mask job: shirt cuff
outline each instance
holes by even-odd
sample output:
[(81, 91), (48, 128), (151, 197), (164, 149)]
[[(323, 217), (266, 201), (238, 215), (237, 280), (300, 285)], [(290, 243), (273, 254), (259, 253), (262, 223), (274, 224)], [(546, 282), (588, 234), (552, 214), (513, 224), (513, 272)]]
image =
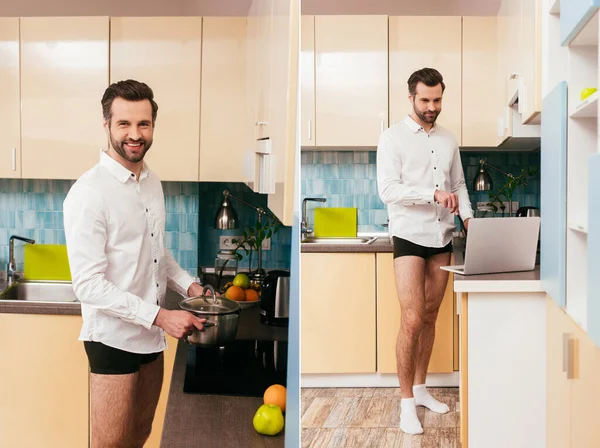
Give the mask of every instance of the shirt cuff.
[(152, 326), (160, 309), (160, 306), (153, 304), (147, 303), (140, 299), (138, 311), (133, 321), (136, 324), (141, 325), (149, 330)]
[(465, 207), (461, 209), (459, 206), (459, 213), (464, 222), (465, 221), (474, 217), (471, 207)]
[(432, 189), (424, 189), (423, 192), (423, 203), (433, 203), (434, 201), (435, 191), (438, 189), (434, 188), (430, 188)]

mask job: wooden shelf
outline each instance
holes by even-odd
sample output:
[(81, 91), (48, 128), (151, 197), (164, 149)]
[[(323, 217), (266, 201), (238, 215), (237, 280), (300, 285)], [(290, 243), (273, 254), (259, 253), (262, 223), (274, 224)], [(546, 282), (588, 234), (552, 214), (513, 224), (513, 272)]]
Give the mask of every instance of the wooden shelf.
[(580, 224), (573, 222), (569, 222), (568, 224), (568, 228), (571, 230), (581, 233), (586, 234), (588, 233), (588, 230), (586, 225)]
[(550, 8), (549, 12), (552, 14), (559, 14), (560, 12), (560, 0), (551, 0), (550, 3)]
[(592, 118), (598, 116), (598, 102), (599, 92), (597, 91), (591, 95), (579, 104), (577, 106), (574, 112), (573, 111), (570, 115), (571, 118)]

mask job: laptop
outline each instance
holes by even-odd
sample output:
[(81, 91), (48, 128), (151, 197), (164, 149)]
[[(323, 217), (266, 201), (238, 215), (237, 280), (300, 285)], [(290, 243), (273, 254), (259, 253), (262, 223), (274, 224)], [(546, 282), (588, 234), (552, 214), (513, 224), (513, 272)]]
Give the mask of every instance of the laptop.
[(509, 218), (474, 218), (470, 220), (465, 250), (464, 265), (444, 266), (440, 269), (462, 275), (486, 274), (534, 270), (540, 227), (540, 217), (511, 217)]

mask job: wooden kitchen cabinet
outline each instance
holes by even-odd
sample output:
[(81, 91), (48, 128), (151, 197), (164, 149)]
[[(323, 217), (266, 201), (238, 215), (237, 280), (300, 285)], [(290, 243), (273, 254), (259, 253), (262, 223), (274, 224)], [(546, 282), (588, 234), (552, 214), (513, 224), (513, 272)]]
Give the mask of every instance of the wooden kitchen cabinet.
[(247, 17), (203, 17), (202, 50), (202, 73), (200, 127), (200, 181), (233, 182), (245, 182), (242, 161), (246, 152), (249, 148), (248, 143), (253, 139), (254, 125), (247, 118), (246, 101), (246, 47)]
[(89, 407), (88, 390), (88, 362), (83, 345), (78, 339), (82, 324), (82, 316), (6, 314), (0, 314), (0, 351), (4, 360), (0, 374), (0, 447), (88, 447), (88, 411)]
[(20, 19), (21, 55), (21, 90), (22, 178), (75, 179), (99, 161), (100, 150), (107, 147), (107, 137), (102, 126), (102, 114), (100, 101), (109, 81), (109, 17), (26, 17)]
[(502, 98), (496, 86), (498, 78), (497, 55), (498, 50), (497, 39), (497, 17), (463, 17), (462, 30), (462, 146), (482, 147), (487, 146), (496, 146), (498, 129), (498, 106), (501, 102)]
[(315, 108), (315, 16), (302, 16), (301, 21), (301, 118), (300, 123), (301, 147), (314, 147), (316, 143)]
[(21, 176), (21, 150), (20, 121), (20, 73), (19, 18), (0, 18), (0, 178), (17, 178)]
[(315, 39), (316, 69), (315, 87), (316, 93), (316, 125), (318, 129), (316, 136), (316, 146), (358, 147), (377, 146), (380, 134), (388, 125), (388, 16), (315, 16)]
[(160, 443), (162, 435), (164, 421), (170, 388), (174, 364), (178, 344), (178, 340), (167, 334), (165, 334), (167, 341), (168, 348), (164, 352), (164, 371), (162, 388), (153, 423), (151, 435), (144, 446), (146, 448), (160, 448)]
[(428, 17), (395, 16), (389, 18), (389, 71), (390, 75), (389, 92), (390, 125), (401, 122), (413, 109), (408, 97), (408, 78), (414, 71), (427, 67), (434, 68), (442, 74), (446, 88), (443, 96), (442, 111), (438, 119), (439, 124), (451, 131), (460, 146), (461, 142), (461, 91), (462, 87), (461, 78), (461, 17)]
[(586, 333), (548, 296), (547, 305), (547, 404), (547, 448), (575, 448), (600, 446), (600, 429), (595, 418), (597, 405), (600, 400), (600, 381), (597, 376), (600, 369), (600, 350)]
[[(202, 49), (202, 17), (116, 17), (111, 19), (110, 82), (114, 82), (127, 79), (134, 79), (148, 84), (152, 89), (159, 107), (152, 149), (147, 154), (146, 159), (152, 170), (156, 172), (162, 181), (198, 181), (199, 175), (201, 55)], [(213, 148), (215, 152), (222, 148)]]
[(574, 327), (573, 334), (575, 341), (572, 357), (574, 366), (574, 377), (572, 381), (571, 396), (570, 446), (574, 448), (583, 447), (600, 447), (600, 428), (597, 417), (598, 413), (597, 409), (600, 402), (600, 380), (599, 376), (600, 368), (600, 349), (593, 342), (586, 332), (572, 322)]
[(375, 253), (302, 253), (301, 258), (302, 269), (301, 278), (301, 332), (302, 336), (301, 353), (301, 374), (362, 373), (374, 373), (376, 369), (376, 302)]
[[(396, 341), (400, 327), (401, 313), (396, 288), (393, 257), (393, 253), (377, 253), (377, 373), (396, 373)], [(436, 324), (436, 335), (428, 372), (433, 373), (452, 373), (454, 369), (454, 308), (453, 275), (451, 272)]]
[(565, 448), (570, 447), (570, 423), (571, 419), (570, 398), (570, 392), (571, 386), (564, 368), (566, 352), (564, 344), (563, 335), (567, 335), (574, 330), (570, 320), (561, 308), (548, 297), (547, 306), (547, 404), (546, 408), (547, 416), (547, 448)]

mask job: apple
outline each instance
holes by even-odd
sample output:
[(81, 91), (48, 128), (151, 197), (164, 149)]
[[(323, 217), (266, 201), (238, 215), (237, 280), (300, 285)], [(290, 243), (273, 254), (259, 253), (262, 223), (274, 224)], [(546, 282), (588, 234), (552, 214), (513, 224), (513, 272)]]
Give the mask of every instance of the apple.
[(584, 100), (597, 91), (597, 88), (593, 88), (589, 87), (583, 89), (580, 94), (580, 98), (582, 101)]
[(258, 409), (253, 419), (253, 424), (256, 431), (260, 434), (273, 436), (281, 432), (284, 426), (284, 419), (280, 406), (268, 404), (263, 404)]

